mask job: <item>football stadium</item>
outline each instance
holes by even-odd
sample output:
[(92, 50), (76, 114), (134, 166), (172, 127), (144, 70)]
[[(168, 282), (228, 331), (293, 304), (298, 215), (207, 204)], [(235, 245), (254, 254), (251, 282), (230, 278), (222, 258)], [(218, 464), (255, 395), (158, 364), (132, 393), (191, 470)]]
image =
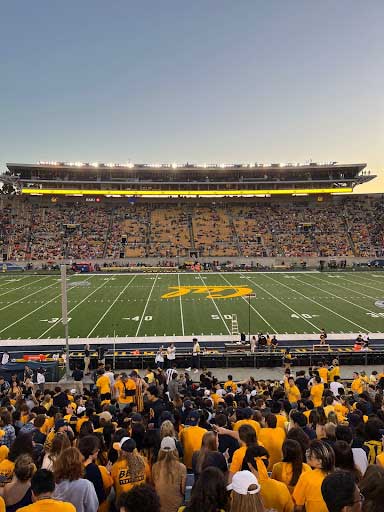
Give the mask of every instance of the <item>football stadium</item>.
[(4, 2), (1, 9), (0, 162), (0, 512), (384, 512), (384, 275), (383, 34), (384, 2), (233, 1), (147, 2), (84, 0), (77, 2)]
[(318, 342), (323, 328), (329, 335), (328, 341), (352, 347), (357, 335), (368, 335), (378, 349), (384, 338), (384, 266), (383, 232), (384, 204), (382, 194), (353, 195), (354, 188), (375, 178), (364, 164), (339, 164), (335, 162), (297, 164), (113, 164), (54, 161), (31, 164), (8, 163), (4, 179), (15, 194), (1, 197), (1, 252), (3, 260), (0, 282), (0, 338), (10, 349), (28, 345), (33, 350), (45, 345), (59, 347), (63, 344), (65, 335), (62, 319), (62, 281), (59, 271), (64, 264), (67, 274), (66, 298), (70, 344), (77, 349), (86, 343), (135, 351), (142, 342), (152, 351), (171, 340), (187, 348), (195, 335), (208, 348), (230, 349), (244, 335), (248, 343), (253, 335), (274, 335), (283, 345), (310, 348)]

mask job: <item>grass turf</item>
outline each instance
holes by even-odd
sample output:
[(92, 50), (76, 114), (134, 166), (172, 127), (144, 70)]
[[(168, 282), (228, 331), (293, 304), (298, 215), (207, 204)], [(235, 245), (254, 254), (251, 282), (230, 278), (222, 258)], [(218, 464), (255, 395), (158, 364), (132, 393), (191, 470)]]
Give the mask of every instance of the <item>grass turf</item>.
[[(68, 302), (69, 330), (71, 337), (87, 337), (124, 336), (178, 336), (231, 334), (231, 316), (236, 313), (240, 331), (248, 332), (249, 312), (252, 333), (259, 331), (274, 333), (318, 333), (323, 326), (329, 333), (384, 332), (384, 309), (375, 303), (384, 300), (384, 273), (376, 272), (320, 273), (307, 272), (299, 273), (282, 273), (169, 274), (107, 275), (76, 275), (69, 278)], [(34, 276), (5, 274), (0, 276), (0, 339), (42, 339), (63, 337), (63, 327), (60, 322), (61, 312), (60, 279), (58, 275)], [(241, 287), (245, 295), (231, 298), (223, 298), (237, 292), (232, 287)], [(176, 296), (180, 286), (186, 294), (169, 298), (162, 297), (173, 292)], [(256, 294), (248, 305), (250, 291)]]

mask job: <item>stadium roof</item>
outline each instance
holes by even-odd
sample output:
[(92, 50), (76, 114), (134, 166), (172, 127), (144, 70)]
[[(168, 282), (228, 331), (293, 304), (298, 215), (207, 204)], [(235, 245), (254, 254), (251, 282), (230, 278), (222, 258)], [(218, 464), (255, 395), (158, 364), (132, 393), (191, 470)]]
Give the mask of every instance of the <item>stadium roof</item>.
[(246, 163), (204, 163), (200, 164), (192, 163), (186, 163), (180, 164), (175, 162), (171, 163), (134, 163), (130, 162), (122, 163), (80, 162), (38, 161), (40, 162), (30, 164), (18, 163), (7, 163), (8, 170), (16, 171), (17, 169), (28, 168), (47, 169), (56, 168), (85, 169), (89, 168), (126, 169), (174, 169), (172, 170), (181, 169), (241, 169), (276, 169), (280, 168), (286, 170), (321, 168), (334, 168), (338, 169), (347, 168), (355, 168), (357, 172), (362, 170), (366, 167), (367, 163), (340, 164), (335, 161), (321, 162), (315, 162), (309, 161), (302, 163), (260, 163), (256, 162)]

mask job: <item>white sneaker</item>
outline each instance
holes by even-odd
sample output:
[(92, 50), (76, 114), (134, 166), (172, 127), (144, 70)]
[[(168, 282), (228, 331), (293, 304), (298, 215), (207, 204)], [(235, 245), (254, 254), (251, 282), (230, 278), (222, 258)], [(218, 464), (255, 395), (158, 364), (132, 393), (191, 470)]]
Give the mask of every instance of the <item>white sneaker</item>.
[(198, 373), (198, 371), (200, 370), (196, 369), (195, 368), (194, 373)]
[(189, 371), (187, 372), (191, 371), (191, 367), (187, 367), (189, 368), (185, 368), (185, 371)]

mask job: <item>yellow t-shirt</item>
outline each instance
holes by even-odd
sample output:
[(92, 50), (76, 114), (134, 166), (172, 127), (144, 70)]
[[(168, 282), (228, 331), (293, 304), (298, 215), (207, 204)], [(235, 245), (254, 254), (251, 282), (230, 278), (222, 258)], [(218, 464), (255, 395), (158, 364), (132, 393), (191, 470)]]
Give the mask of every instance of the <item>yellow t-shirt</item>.
[(271, 471), (274, 465), (282, 460), (282, 446), (284, 442), (286, 435), (285, 431), (282, 429), (277, 427), (275, 428), (271, 428), (267, 427), (260, 430), (259, 437), (259, 441), (262, 443), (269, 454), (269, 461), (268, 470)]
[(183, 447), (184, 455), (183, 461), (188, 469), (192, 469), (192, 456), (194, 451), (200, 450), (202, 442), (202, 439), (207, 430), (198, 426), (186, 426), (180, 434), (180, 441)]
[(335, 380), (334, 377), (336, 376), (340, 376), (340, 367), (338, 366), (336, 366), (330, 370), (329, 373), (329, 381), (331, 382)]
[(296, 403), (301, 398), (301, 394), (297, 386), (295, 385), (291, 386), (287, 385), (285, 389), (288, 401), (291, 403)]
[(0, 512), (6, 512), (5, 503), (3, 498), (1, 496), (0, 498)]
[(351, 390), (355, 393), (359, 394), (363, 393), (364, 387), (364, 381), (359, 377), (352, 381), (351, 388)]
[[(295, 486), (291, 486), (289, 485), (291, 481), (293, 472), (292, 467), (292, 463), (288, 462), (277, 462), (273, 467), (272, 471), (271, 478), (277, 480), (286, 484), (291, 494), (293, 491)], [(307, 464), (303, 463), (302, 466), (302, 473), (308, 471), (312, 471), (311, 467)]]
[(326, 476), (326, 473), (319, 469), (315, 469), (312, 471), (307, 471), (301, 474), (292, 495), (296, 505), (301, 506), (305, 505), (306, 509), (306, 512), (328, 512), (328, 509), (323, 499), (321, 492), (321, 486), (323, 481)]
[(294, 509), (294, 504), (290, 493), (287, 486), (283, 483), (278, 481), (271, 478), (269, 478), (260, 482), (261, 486), (260, 494), (264, 505), (266, 509), (276, 510), (280, 512), (292, 512)]
[[(241, 470), (244, 458), (247, 450), (247, 446), (241, 446), (240, 448), (236, 450), (233, 454), (232, 461), (230, 467), (230, 472), (234, 474), (235, 473)], [(260, 441), (259, 446), (263, 446), (261, 442)], [(261, 459), (265, 459), (265, 457), (261, 457)]]
[(9, 450), (7, 446), (5, 445), (1, 445), (0, 448), (0, 462), (1, 462), (8, 457)]
[(247, 450), (247, 446), (241, 446), (240, 448), (236, 450), (233, 454), (232, 460), (230, 468), (230, 472), (234, 474), (235, 473), (241, 470), (243, 461), (245, 455)]
[(130, 391), (136, 390), (136, 386), (135, 382), (131, 379), (128, 379), (125, 383), (121, 380), (117, 380), (114, 386), (118, 394), (118, 400), (120, 403), (124, 403), (128, 404), (134, 402), (135, 398), (135, 396), (134, 395), (130, 396), (125, 396), (125, 390)]
[[(18, 512), (77, 512), (73, 504), (53, 499), (43, 499), (37, 501), (34, 503), (25, 507), (18, 509)], [(0, 511), (1, 512), (1, 507)]]
[(318, 369), (318, 372), (320, 376), (323, 381), (323, 382), (327, 383), (328, 381), (328, 369), (324, 367), (322, 367)]
[(285, 429), (285, 424), (288, 422), (287, 417), (281, 414), (276, 414), (277, 423), (277, 427), (284, 429)]
[(232, 391), (233, 392), (235, 393), (237, 389), (237, 385), (234, 381), (230, 380), (225, 382), (223, 387), (227, 392), (227, 388), (230, 387)]
[(314, 384), (311, 388), (310, 395), (315, 407), (318, 407), (322, 405), (322, 397), (324, 389), (324, 384), (320, 383), (316, 384)]
[(110, 381), (109, 377), (106, 375), (102, 375), (97, 379), (96, 383), (96, 387), (97, 387), (100, 394), (106, 394), (111, 392), (111, 388)]
[(140, 456), (142, 460), (141, 466), (137, 469), (129, 468), (127, 459), (122, 459), (113, 464), (111, 471), (111, 475), (116, 494), (116, 498), (119, 498), (120, 494), (124, 492), (127, 492), (135, 486), (142, 484), (150, 480), (151, 474), (149, 465), (147, 461), (144, 457)]
[(233, 426), (233, 429), (234, 431), (238, 431), (241, 426), (244, 425), (248, 425), (252, 426), (255, 431), (257, 436), (258, 436), (261, 429), (260, 423), (255, 420), (249, 419), (238, 420)]

